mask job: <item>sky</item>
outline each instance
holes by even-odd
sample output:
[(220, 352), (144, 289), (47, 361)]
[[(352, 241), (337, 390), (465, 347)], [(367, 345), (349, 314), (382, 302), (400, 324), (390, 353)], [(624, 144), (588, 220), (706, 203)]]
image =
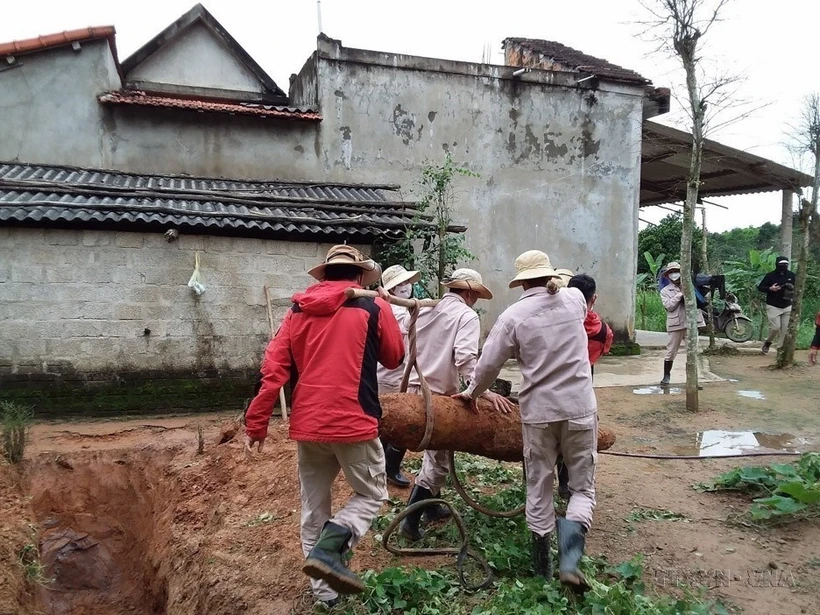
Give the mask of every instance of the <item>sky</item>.
[[(349, 47), (478, 62), (489, 47), (492, 64), (503, 64), (502, 39), (512, 36), (553, 40), (639, 72), (659, 86), (673, 87), (673, 94), (681, 95), (682, 69), (672, 58), (655, 52), (655, 46), (641, 23), (649, 18), (639, 0), (588, 0), (557, 2), (549, 0), (518, 0), (511, 4), (481, 0), (321, 0), (322, 31)], [(708, 137), (792, 167), (797, 164), (788, 149), (790, 127), (796, 124), (803, 96), (820, 90), (816, 25), (820, 19), (820, 3), (815, 0), (731, 0), (718, 24), (704, 38), (704, 67), (709, 74), (728, 72), (742, 77), (735, 96), (737, 102), (722, 115), (725, 120), (749, 111), (750, 115), (710, 133)], [(87, 26), (115, 25), (121, 61), (195, 4), (192, 0), (30, 0), (24, 3), (1, 0), (0, 43)], [(203, 0), (205, 6), (284, 90), (315, 48), (319, 25), (316, 0)], [(719, 231), (780, 220), (781, 193), (771, 193), (715, 199), (729, 208), (707, 208), (708, 230)], [(686, 129), (679, 104), (673, 101), (673, 112), (656, 119)], [(669, 213), (656, 207), (642, 210), (640, 218), (655, 223)]]

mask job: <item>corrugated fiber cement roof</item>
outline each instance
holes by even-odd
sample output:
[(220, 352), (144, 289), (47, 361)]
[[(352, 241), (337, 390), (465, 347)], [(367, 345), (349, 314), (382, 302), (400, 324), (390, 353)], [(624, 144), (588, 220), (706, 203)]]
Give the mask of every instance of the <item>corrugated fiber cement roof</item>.
[(233, 180), (165, 175), (141, 175), (105, 170), (7, 162), (0, 162), (0, 225), (51, 226), (140, 230), (175, 228), (192, 232), (301, 239), (305, 236), (371, 241), (379, 236), (394, 236), (409, 226), (431, 224), (418, 216), (414, 204), (400, 201), (397, 186), (353, 185), (326, 183)]

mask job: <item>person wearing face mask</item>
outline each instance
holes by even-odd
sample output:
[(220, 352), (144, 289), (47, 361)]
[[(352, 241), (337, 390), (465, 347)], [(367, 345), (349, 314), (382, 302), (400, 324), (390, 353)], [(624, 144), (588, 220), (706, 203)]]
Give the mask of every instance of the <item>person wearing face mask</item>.
[[(681, 279), (680, 264), (676, 262), (670, 262), (666, 269), (665, 276), (669, 282), (662, 289), (660, 293), (663, 305), (667, 312), (667, 320), (666, 325), (668, 336), (667, 349), (664, 362), (664, 373), (661, 382), (661, 386), (668, 386), (670, 382), (673, 363), (681, 344), (685, 338), (687, 325), (683, 293), (681, 287)], [(704, 327), (705, 323), (702, 312), (698, 311), (698, 327)]]
[(776, 260), (776, 269), (765, 276), (757, 287), (760, 292), (766, 293), (767, 313), (769, 324), (769, 334), (763, 345), (761, 350), (763, 354), (768, 353), (773, 342), (777, 337), (777, 348), (781, 347), (787, 331), (794, 295), (795, 274), (789, 270), (789, 258), (780, 255)]
[[(455, 271), (441, 283), (448, 290), (435, 307), (422, 309), (417, 320), (417, 363), (433, 394), (453, 396), (461, 391), (460, 380), (469, 383), (478, 358), (480, 331), (479, 317), (473, 308), (479, 299), (491, 300), (493, 295), (483, 283), (481, 275), (472, 269), (461, 268)], [(447, 478), (450, 468), (447, 451), (426, 450), (421, 468), (408, 501), (408, 506), (427, 499), (437, 497)], [(400, 525), (400, 534), (412, 541), (420, 540), (423, 534), (419, 526), (422, 515), (428, 521), (442, 520), (450, 516), (449, 510), (441, 505), (432, 505), (407, 515)], [(481, 396), (490, 401), (496, 410), (506, 412), (514, 407), (510, 401), (498, 394), (487, 391)], [(407, 392), (420, 393), (420, 379), (413, 369)]]
[[(412, 287), (414, 283), (419, 281), (421, 277), (419, 271), (409, 271), (400, 265), (394, 265), (386, 269), (382, 274), (382, 286), (388, 293), (399, 298), (408, 299), (412, 298)], [(384, 446), (387, 478), (388, 483), (401, 488), (406, 488), (410, 487), (410, 481), (401, 473), (401, 465), (406, 451), (382, 440)], [(379, 364), (377, 371), (379, 394), (399, 393), (404, 370), (404, 363), (396, 369), (389, 369)], [(398, 323), (405, 341), (405, 357), (407, 352), (409, 312), (406, 307), (390, 305)]]

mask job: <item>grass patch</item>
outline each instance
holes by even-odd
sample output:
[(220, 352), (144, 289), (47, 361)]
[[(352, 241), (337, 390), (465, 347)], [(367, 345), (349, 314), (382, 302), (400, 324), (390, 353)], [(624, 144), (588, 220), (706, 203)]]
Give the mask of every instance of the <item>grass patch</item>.
[(794, 464), (773, 463), (768, 466), (748, 466), (734, 469), (716, 477), (711, 481), (694, 485), (697, 490), (706, 492), (733, 491), (751, 496), (753, 502), (746, 514), (754, 522), (786, 522), (798, 519), (820, 517), (820, 453), (806, 453)]
[(630, 523), (646, 521), (675, 521), (684, 520), (688, 519), (685, 515), (668, 510), (648, 508), (638, 508), (632, 510), (630, 514), (626, 517), (626, 521)]
[(17, 464), (23, 459), (28, 439), (28, 434), (33, 418), (31, 408), (3, 400), (0, 404), (0, 440), (2, 444), (2, 454), (6, 461), (12, 464)]
[(23, 569), (25, 578), (30, 582), (41, 585), (46, 585), (52, 582), (52, 579), (47, 578), (44, 573), (44, 568), (40, 560), (40, 555), (36, 545), (32, 543), (28, 543), (21, 548), (18, 553), (18, 562)]

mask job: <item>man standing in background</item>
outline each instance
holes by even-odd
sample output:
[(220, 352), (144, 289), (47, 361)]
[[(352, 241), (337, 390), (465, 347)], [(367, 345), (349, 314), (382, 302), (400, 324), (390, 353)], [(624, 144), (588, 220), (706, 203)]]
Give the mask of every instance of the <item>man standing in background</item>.
[(758, 290), (766, 294), (767, 314), (769, 325), (769, 332), (761, 350), (763, 354), (767, 355), (776, 337), (778, 349), (782, 346), (787, 331), (794, 295), (795, 274), (789, 270), (789, 259), (783, 255), (776, 258), (776, 269), (765, 276), (758, 286)]

